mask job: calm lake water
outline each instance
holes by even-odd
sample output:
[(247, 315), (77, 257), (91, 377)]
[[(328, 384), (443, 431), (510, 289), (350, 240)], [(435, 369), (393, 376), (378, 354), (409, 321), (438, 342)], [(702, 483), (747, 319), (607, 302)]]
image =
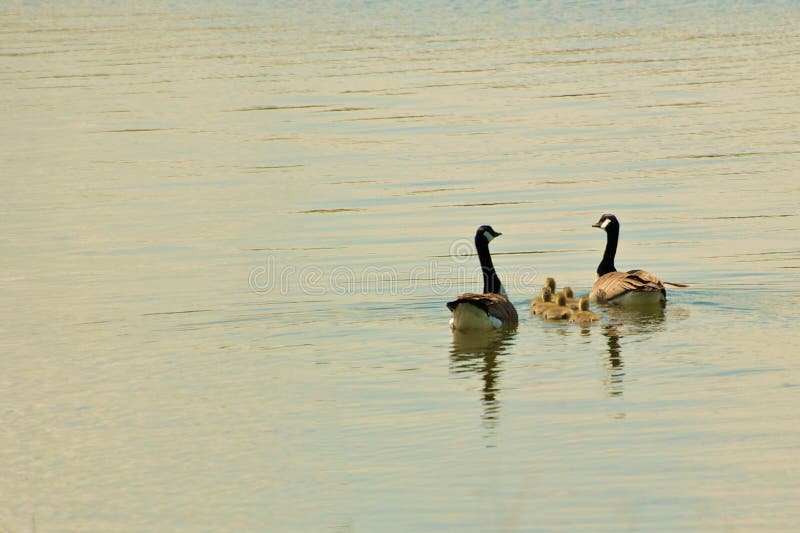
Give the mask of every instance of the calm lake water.
[[(0, 5), (0, 153), (3, 167), (0, 248), (0, 531), (711, 531), (795, 531), (800, 520), (800, 374), (795, 334), (800, 302), (800, 8), (796, 2), (492, 2), (250, 3), (12, 2)], [(529, 316), (528, 303), (548, 275), (584, 294), (590, 287), (606, 239), (592, 225), (604, 211), (617, 214), (622, 226), (619, 269), (642, 268), (691, 287), (671, 290), (664, 313), (640, 315), (599, 308), (601, 323), (586, 330)], [(481, 223), (504, 233), (491, 244), (496, 266), (521, 314), (518, 330), (501, 337), (452, 336), (445, 301), (481, 285), (471, 237)]]

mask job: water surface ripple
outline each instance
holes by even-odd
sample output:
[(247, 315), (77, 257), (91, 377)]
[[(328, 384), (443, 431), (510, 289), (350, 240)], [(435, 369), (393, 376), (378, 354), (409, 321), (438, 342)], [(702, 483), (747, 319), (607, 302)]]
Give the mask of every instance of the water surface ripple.
[[(800, 379), (793, 339), (800, 302), (800, 186), (798, 169), (800, 8), (793, 2), (486, 2), (272, 3), (206, 2), (172, 5), (69, 1), (44, 4), (14, 1), (0, 5), (0, 154), (3, 164), (1, 300), (0, 531), (549, 531), (568, 530), (793, 531), (800, 522), (800, 435), (797, 422)], [(592, 225), (603, 212), (615, 212), (623, 224), (617, 267), (646, 269), (690, 288), (671, 290), (664, 312), (632, 313), (600, 308), (601, 323), (588, 328), (545, 322), (527, 312), (530, 300), (550, 274), (579, 293), (589, 292), (605, 239)], [(446, 302), (459, 292), (480, 290), (480, 273), (471, 240), (479, 224), (490, 224), (504, 235), (492, 243), (496, 266), (521, 314), (518, 331), (498, 336), (450, 335)]]

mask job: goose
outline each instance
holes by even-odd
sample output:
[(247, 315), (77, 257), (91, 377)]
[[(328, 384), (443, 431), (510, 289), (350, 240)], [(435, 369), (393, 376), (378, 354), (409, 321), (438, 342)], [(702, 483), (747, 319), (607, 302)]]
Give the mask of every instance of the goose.
[(589, 310), (589, 301), (585, 298), (580, 298), (578, 302), (578, 310), (572, 315), (571, 321), (583, 324), (588, 324), (599, 320), (599, 315)]
[(561, 293), (558, 298), (555, 306), (548, 307), (541, 312), (542, 317), (549, 320), (561, 320), (570, 319), (573, 315), (573, 310), (566, 306), (566, 297)]
[(483, 293), (466, 293), (458, 296), (456, 300), (446, 303), (452, 314), (450, 324), (451, 330), (487, 330), (516, 327), (518, 323), (518, 315), (494, 269), (489, 249), (489, 242), (501, 234), (488, 225), (482, 225), (477, 230), (475, 236), (475, 245), (479, 258), (484, 282)]
[(531, 303), (532, 307), (534, 303), (541, 303), (546, 301), (545, 297), (546, 293), (552, 295), (553, 293), (550, 287), (546, 285), (541, 289), (539, 296), (535, 297), (532, 301)]
[(537, 314), (541, 313), (544, 309), (557, 305), (555, 301), (553, 301), (553, 295), (548, 286), (544, 286), (541, 291), (541, 295), (531, 302), (531, 311), (533, 314)]
[[(556, 283), (555, 278), (549, 277), (545, 279), (545, 283), (541, 291), (539, 296), (532, 300), (531, 305), (531, 310), (533, 311), (536, 304), (555, 302), (555, 295)], [(550, 295), (554, 295), (552, 299), (545, 299), (545, 292), (549, 292)]]
[(540, 292), (540, 295), (532, 299), (530, 305), (531, 312), (534, 312), (534, 309), (540, 304), (544, 302), (548, 299), (549, 291), (548, 287), (543, 287)]
[(556, 294), (556, 280), (552, 277), (547, 277), (545, 281), (545, 287), (549, 288), (552, 294)]
[(603, 214), (599, 221), (592, 226), (606, 231), (607, 241), (603, 257), (597, 269), (597, 277), (589, 296), (591, 301), (601, 303), (610, 303), (622, 305), (632, 305), (665, 304), (666, 298), (665, 283), (671, 285), (679, 287), (687, 287), (683, 284), (664, 282), (654, 275), (644, 270), (636, 269), (625, 272), (620, 272), (615, 269), (614, 263), (619, 237), (620, 224), (615, 215), (611, 214)]
[(574, 297), (574, 292), (572, 288), (567, 286), (562, 289), (561, 294), (565, 295), (566, 301), (566, 305), (572, 309), (577, 311), (578, 307), (579, 300)]

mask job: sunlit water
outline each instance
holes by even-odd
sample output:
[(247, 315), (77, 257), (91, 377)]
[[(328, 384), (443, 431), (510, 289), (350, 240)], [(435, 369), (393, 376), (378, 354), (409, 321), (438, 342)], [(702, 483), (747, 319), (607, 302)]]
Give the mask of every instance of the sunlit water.
[[(224, 2), (165, 6), (99, 2), (5, 3), (0, 7), (0, 152), (3, 162), (0, 249), (0, 393), (0, 531), (243, 531), (794, 530), (800, 522), (800, 387), (795, 330), (800, 302), (799, 10), (796, 3), (718, 2), (706, 3), (560, 3), (529, 7), (506, 3), (292, 4), (270, 7)], [(692, 287), (672, 290), (664, 313), (632, 314), (602, 308), (601, 324), (585, 329), (530, 317), (527, 304), (549, 274), (583, 294), (591, 287), (605, 235), (591, 226), (603, 212), (615, 212), (623, 224), (617, 267), (643, 269)], [(445, 301), (481, 285), (471, 240), (477, 226), (486, 222), (505, 234), (491, 243), (496, 266), (521, 314), (518, 331), (499, 337), (452, 336)]]

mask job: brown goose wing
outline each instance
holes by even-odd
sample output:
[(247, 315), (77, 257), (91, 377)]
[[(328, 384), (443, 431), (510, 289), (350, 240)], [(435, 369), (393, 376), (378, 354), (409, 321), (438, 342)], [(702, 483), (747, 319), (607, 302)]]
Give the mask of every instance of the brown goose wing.
[(631, 291), (640, 292), (646, 292), (665, 291), (664, 286), (660, 279), (648, 272), (643, 270), (632, 270), (627, 272), (611, 272), (604, 275), (596, 280), (590, 293), (590, 299), (601, 303), (609, 301), (626, 293)]
[(488, 314), (497, 318), (505, 325), (512, 326), (518, 324), (518, 315), (516, 309), (510, 301), (501, 295), (490, 293), (476, 294), (478, 293), (466, 293), (459, 296), (453, 301), (447, 303), (447, 307), (452, 311), (460, 304), (469, 304), (474, 305), (486, 311)]
[(641, 279), (645, 281), (650, 281), (664, 285), (668, 285), (681, 288), (686, 288), (690, 286), (687, 284), (667, 281), (661, 279), (650, 273), (645, 270), (634, 270), (628, 271), (628, 273)]
[(634, 278), (644, 283), (653, 283), (659, 285), (664, 285), (661, 279), (651, 273), (650, 272), (638, 269), (627, 271), (628, 278)]

